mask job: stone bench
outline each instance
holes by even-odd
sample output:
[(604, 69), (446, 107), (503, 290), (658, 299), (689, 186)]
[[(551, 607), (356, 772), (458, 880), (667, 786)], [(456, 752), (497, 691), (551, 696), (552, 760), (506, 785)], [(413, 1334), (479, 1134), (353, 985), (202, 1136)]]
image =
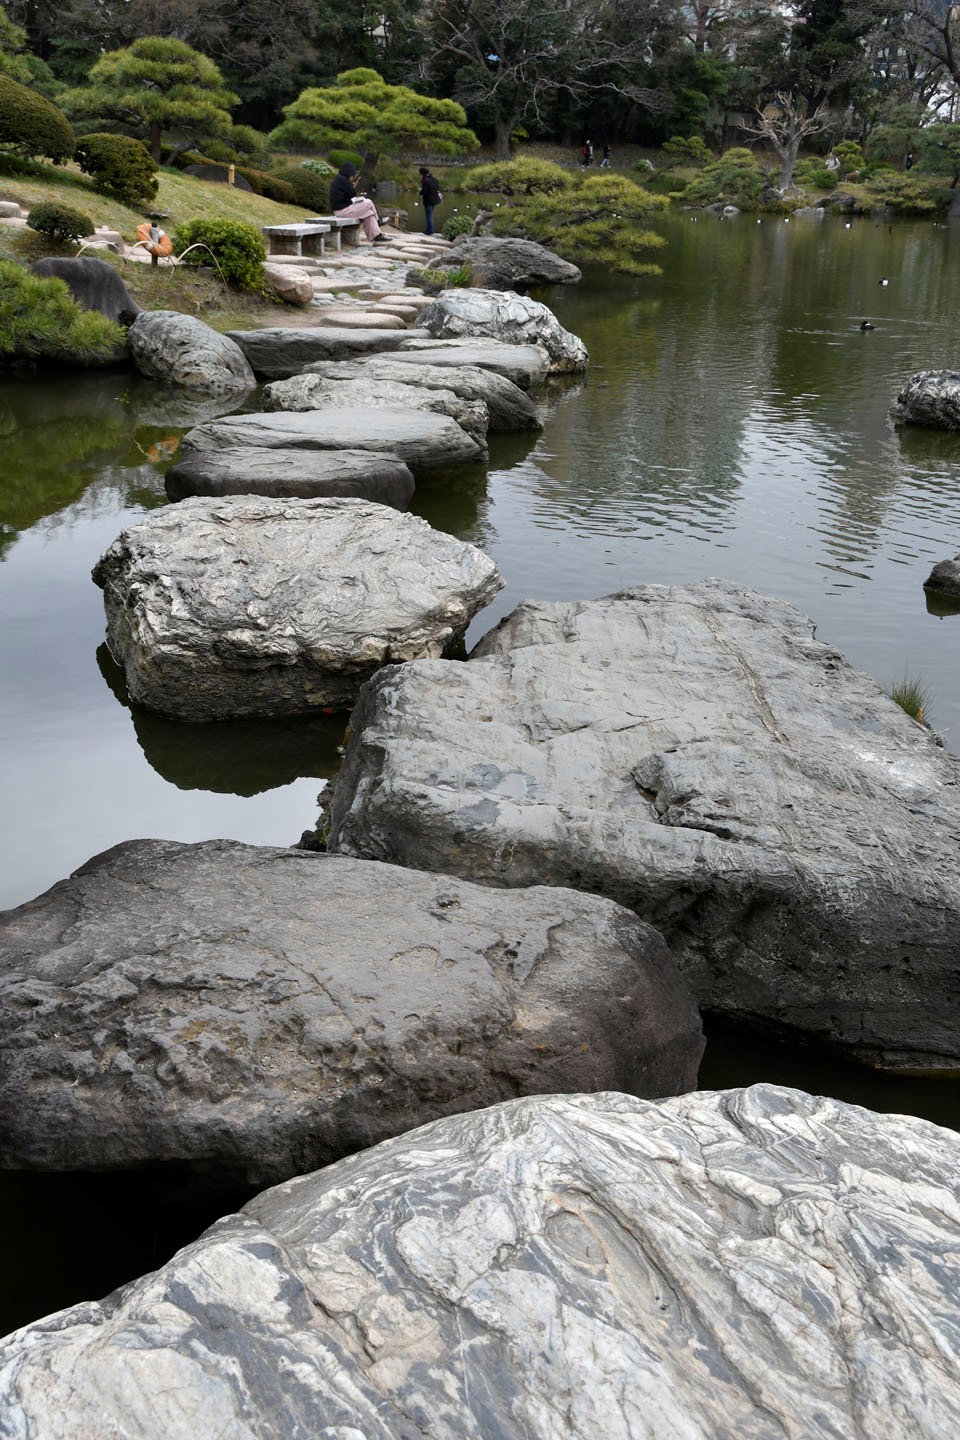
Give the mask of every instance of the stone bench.
[(344, 242), (349, 246), (360, 247), (361, 224), (359, 220), (335, 215), (311, 217), (309, 224), (324, 224), (331, 228), (331, 242), (335, 249), (339, 250)]
[(331, 223), (312, 221), (304, 223), (288, 223), (261, 227), (264, 237), (268, 255), (320, 256), (324, 255), (324, 238), (333, 232), (335, 236), (335, 248), (340, 249), (340, 234)]

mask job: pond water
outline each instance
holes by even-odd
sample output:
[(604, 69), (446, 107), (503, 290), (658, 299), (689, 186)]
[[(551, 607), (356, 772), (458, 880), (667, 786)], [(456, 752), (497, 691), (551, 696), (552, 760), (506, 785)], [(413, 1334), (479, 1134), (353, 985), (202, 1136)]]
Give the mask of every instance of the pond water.
[[(816, 620), (819, 635), (887, 687), (908, 673), (929, 687), (928, 718), (954, 751), (960, 746), (960, 616), (929, 614), (921, 586), (934, 561), (960, 552), (960, 437), (893, 430), (887, 409), (903, 378), (919, 368), (959, 365), (955, 336), (960, 299), (960, 230), (946, 225), (824, 220), (680, 217), (664, 222), (663, 278), (632, 280), (588, 273), (582, 284), (540, 294), (591, 349), (588, 377), (557, 386), (544, 400), (545, 430), (540, 438), (493, 437), (489, 469), (436, 475), (418, 488), (414, 509), (436, 526), (483, 546), (497, 561), (508, 587), (470, 628), (470, 644), (522, 598), (594, 597), (628, 585), (727, 576), (789, 600)], [(21, 904), (109, 845), (144, 835), (188, 841), (223, 836), (259, 843), (291, 844), (316, 819), (316, 793), (336, 765), (343, 722), (335, 718), (190, 727), (131, 709), (105, 647), (102, 601), (89, 569), (121, 529), (164, 501), (162, 476), (182, 431), (204, 415), (128, 375), (103, 374), (5, 382), (0, 391), (0, 781), (3, 796), (0, 907)], [(149, 1269), (200, 1224), (144, 1221), (144, 1197), (90, 1199), (92, 1181), (71, 1181), (57, 1194), (105, 1221), (103, 1251), (93, 1263), (100, 1287), (56, 1262), (57, 1278), (40, 1285), (32, 1256), (50, 1244), (56, 1178), (24, 1177), (0, 1193), (13, 1254), (22, 1234), (23, 1284), (10, 1271), (0, 1329)], [(774, 1047), (751, 1046), (717, 1033), (711, 1038), (701, 1083), (734, 1085), (766, 1077), (956, 1124), (954, 1084), (885, 1079)], [(117, 1243), (118, 1212), (132, 1212), (152, 1249)]]

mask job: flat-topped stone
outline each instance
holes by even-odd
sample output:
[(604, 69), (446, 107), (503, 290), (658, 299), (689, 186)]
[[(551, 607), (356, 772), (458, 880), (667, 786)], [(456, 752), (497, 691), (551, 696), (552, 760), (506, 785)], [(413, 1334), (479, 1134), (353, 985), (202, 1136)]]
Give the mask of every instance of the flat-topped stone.
[(449, 1117), (260, 1195), (157, 1271), (103, 1301), (78, 1305), (17, 1331), (0, 1348), (0, 1405), (13, 1435), (68, 1440), (114, 1436), (142, 1440), (292, 1440), (778, 1440), (946, 1440), (955, 1433), (960, 1391), (955, 1355), (960, 1236), (955, 1199), (960, 1184), (958, 1135), (901, 1115), (883, 1115), (769, 1085), (648, 1102), (613, 1093), (521, 1098), (474, 1114)]
[(838, 1047), (873, 1065), (931, 1071), (960, 1067), (960, 992), (955, 984), (960, 912), (960, 761), (835, 650), (813, 638), (813, 624), (791, 606), (728, 581), (710, 581), (686, 586), (641, 586), (591, 602), (527, 602), (478, 644), (466, 665), (424, 663), (374, 677), (358, 701), (345, 761), (327, 796), (326, 839), (332, 851), (464, 874), (488, 884), (572, 883), (628, 904), (664, 933), (701, 1005), (732, 1020)]
[[(508, 344), (497, 340), (469, 339), (434, 340), (422, 334), (407, 331), (396, 348), (408, 363), (442, 366), (468, 365), (491, 370), (502, 375), (526, 391), (548, 379), (549, 364), (544, 354), (536, 346)], [(347, 358), (314, 356), (310, 358)]]
[(306, 498), (321, 496), (364, 499), (406, 511), (416, 488), (409, 467), (396, 455), (357, 450), (272, 449), (259, 447), (239, 447), (191, 452), (190, 457), (168, 468), (163, 478), (167, 495), (173, 502), (194, 495), (218, 496), (244, 494)]
[[(116, 846), (20, 909), (0, 915), (0, 1134), (5, 1164), (30, 1169), (94, 1169), (193, 1161), (217, 1172), (221, 1183), (273, 1184), (441, 1116), (525, 1094), (615, 1087), (655, 1097), (694, 1087), (703, 1041), (698, 1013), (660, 936), (610, 901), (541, 886), (505, 895), (456, 879), (301, 851), (217, 840), (193, 845), (148, 839)], [(52, 1083), (67, 1071), (79, 1079), (73, 1087)]]
[(124, 670), (131, 700), (167, 715), (191, 721), (307, 713), (318, 708), (351, 706), (361, 685), (379, 666), (443, 653), (460, 639), (473, 617), (503, 586), (493, 561), (475, 547), (432, 529), (424, 519), (357, 499), (278, 499), (246, 495), (221, 498), (192, 497), (154, 512), (122, 533), (95, 565), (92, 578), (103, 589), (109, 651)]
[(550, 373), (575, 373), (586, 369), (588, 357), (586, 347), (580, 339), (562, 326), (548, 307), (526, 296), (495, 290), (471, 289), (448, 289), (440, 293), (420, 317), (420, 324), (437, 338), (488, 337), (507, 343), (535, 345), (547, 354)]
[(305, 367), (303, 374), (290, 381), (276, 382), (281, 385), (291, 385), (317, 374), (332, 382), (393, 382), (424, 389), (451, 391), (469, 401), (482, 401), (487, 409), (489, 430), (496, 432), (511, 432), (541, 429), (542, 425), (537, 409), (529, 394), (499, 373), (474, 366), (447, 367), (404, 363), (405, 356), (398, 354), (366, 357), (358, 360), (334, 362), (316, 362)]
[(291, 411), (300, 412), (322, 409), (404, 408), (427, 411), (448, 416), (454, 420), (480, 445), (485, 446), (489, 419), (486, 405), (480, 399), (464, 399), (451, 389), (420, 387), (394, 379), (371, 375), (350, 380), (340, 377), (330, 378), (310, 373), (271, 383), (264, 387), (264, 406), (267, 411)]
[(417, 332), (405, 329), (398, 330), (387, 327), (369, 327), (360, 328), (313, 326), (307, 328), (270, 327), (259, 330), (229, 332), (227, 337), (238, 345), (257, 376), (265, 380), (281, 379), (297, 373), (311, 361), (349, 358), (355, 355), (393, 350), (417, 337)]
[(396, 454), (415, 472), (446, 467), (483, 459), (486, 451), (455, 422), (445, 415), (409, 409), (359, 406), (337, 409), (233, 415), (195, 427), (183, 438), (182, 449), (185, 460), (201, 451), (249, 446), (265, 448), (339, 450), (347, 443), (351, 448)]

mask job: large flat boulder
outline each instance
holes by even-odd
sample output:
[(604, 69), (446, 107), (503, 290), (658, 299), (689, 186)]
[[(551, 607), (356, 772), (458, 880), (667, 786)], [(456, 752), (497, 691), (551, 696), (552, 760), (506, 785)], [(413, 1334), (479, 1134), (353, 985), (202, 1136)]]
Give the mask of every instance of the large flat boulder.
[(490, 267), (506, 271), (514, 285), (533, 286), (558, 283), (563, 284), (578, 283), (582, 277), (579, 268), (538, 243), (513, 237), (475, 236), (462, 236), (455, 241), (449, 256), (458, 261), (467, 260), (475, 270), (482, 271)]
[(135, 366), (140, 373), (161, 383), (208, 395), (243, 395), (255, 388), (256, 379), (240, 348), (227, 337), (217, 332), (196, 317), (172, 311), (141, 311), (130, 327), (127, 338), (128, 349)]
[(253, 413), (230, 416), (195, 427), (182, 439), (182, 451), (185, 459), (219, 448), (263, 448), (321, 450), (357, 449), (397, 455), (414, 473), (483, 460), (487, 451), (454, 420), (444, 415), (398, 407), (369, 408), (357, 405), (336, 409), (290, 412)]
[(397, 357), (406, 363), (428, 365), (434, 367), (454, 367), (469, 366), (491, 371), (501, 375), (522, 389), (528, 391), (545, 381), (549, 374), (549, 362), (544, 352), (530, 344), (513, 344), (491, 339), (453, 339), (433, 340), (409, 333), (398, 348)]
[(92, 1436), (192, 1440), (199, 1434), (261, 1440), (495, 1440), (944, 1440), (955, 1432), (960, 1392), (955, 1355), (960, 1238), (955, 1197), (960, 1181), (958, 1135), (903, 1116), (886, 1116), (770, 1085), (650, 1103), (615, 1094), (531, 1097), (443, 1120), (260, 1195), (148, 1276), (99, 1303), (81, 1304), (23, 1328), (0, 1346), (0, 1405), (11, 1435), (86, 1440)]
[(912, 425), (956, 431), (960, 430), (960, 371), (943, 369), (921, 371), (912, 375), (898, 394), (891, 411), (895, 423), (899, 425)]
[(483, 402), (487, 410), (489, 430), (493, 432), (516, 432), (542, 429), (542, 422), (534, 402), (526, 391), (496, 371), (473, 365), (435, 365), (427, 363), (410, 363), (406, 355), (388, 354), (341, 362), (314, 362), (304, 368), (303, 375), (318, 375), (328, 380), (387, 380), (425, 389), (451, 391), (466, 400)]
[(694, 1088), (703, 1043), (698, 1013), (660, 936), (622, 908), (601, 899), (543, 887), (504, 893), (396, 867), (226, 841), (189, 845), (135, 840), (96, 857), (36, 900), (0, 917), (0, 1143), (6, 1166), (53, 1170), (196, 1162), (229, 1181), (260, 1185), (288, 1178), (433, 1119), (522, 1094), (615, 1087), (652, 1097)]
[(562, 326), (548, 307), (528, 297), (511, 292), (477, 289), (449, 289), (437, 296), (432, 305), (421, 312), (419, 325), (436, 338), (484, 337), (511, 344), (532, 345), (542, 350), (548, 358), (549, 373), (573, 373), (583, 371), (588, 363), (588, 352), (582, 341)]
[(349, 379), (309, 373), (270, 383), (264, 387), (264, 408), (268, 411), (288, 411), (299, 412), (320, 409), (409, 408), (449, 416), (481, 445), (485, 447), (489, 418), (485, 404), (481, 401), (463, 399), (452, 390), (417, 386), (392, 378), (372, 375)]
[(362, 684), (379, 666), (442, 653), (458, 643), (475, 613), (487, 605), (503, 584), (492, 560), (475, 547), (432, 529), (424, 520), (381, 505), (354, 499), (272, 499), (258, 495), (218, 498), (194, 497), (154, 512), (119, 536), (95, 565), (92, 578), (103, 589), (109, 650), (125, 672), (130, 699), (164, 714), (189, 721), (307, 713), (320, 707), (348, 707)]
[(813, 639), (813, 623), (784, 603), (721, 580), (686, 586), (642, 586), (594, 602), (526, 603), (479, 644), (467, 665), (425, 664), (376, 676), (359, 698), (346, 758), (329, 798), (328, 844), (335, 852), (460, 873), (488, 885), (549, 883), (582, 887), (625, 903), (665, 933), (700, 1004), (733, 1020), (830, 1044), (877, 1065), (935, 1070), (960, 1065), (960, 995), (956, 983), (960, 905), (960, 762), (834, 649)]
[(305, 364), (319, 360), (347, 359), (363, 354), (394, 350), (418, 332), (405, 329), (373, 328), (322, 327), (270, 327), (257, 330), (228, 332), (228, 337), (240, 347), (258, 378), (268, 380), (280, 379), (299, 373)]
[(416, 488), (411, 470), (398, 456), (371, 451), (284, 449), (240, 447), (191, 452), (191, 457), (168, 468), (163, 477), (168, 498), (176, 501), (194, 495), (218, 496), (244, 494), (307, 498), (322, 496), (365, 499), (406, 511)]

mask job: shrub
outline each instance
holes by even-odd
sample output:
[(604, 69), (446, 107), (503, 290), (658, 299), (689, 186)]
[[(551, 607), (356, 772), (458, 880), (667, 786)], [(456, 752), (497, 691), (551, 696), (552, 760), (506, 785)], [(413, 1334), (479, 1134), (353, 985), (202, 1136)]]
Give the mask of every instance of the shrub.
[(82, 137), (77, 143), (76, 155), (81, 169), (92, 178), (97, 189), (126, 205), (134, 206), (155, 196), (158, 186), (155, 163), (146, 147), (138, 140), (131, 137), (106, 133), (93, 133)]
[(27, 226), (57, 242), (76, 241), (93, 233), (94, 223), (90, 217), (81, 212), (55, 202), (41, 202), (32, 208), (27, 217)]
[(829, 170), (820, 158), (807, 158), (797, 162), (794, 171), (794, 182), (799, 185), (812, 187), (824, 190), (831, 190), (836, 188), (838, 182), (836, 173)]
[(449, 288), (461, 288), (470, 286), (472, 274), (471, 266), (466, 265), (428, 268), (421, 272), (421, 279), (424, 284), (432, 287)]
[(292, 197), (290, 202), (316, 213), (322, 213), (327, 210), (329, 203), (329, 194), (330, 174), (335, 173), (327, 167), (328, 173), (319, 173), (313, 169), (300, 165), (278, 168), (276, 172), (291, 192)]
[(286, 180), (268, 172), (243, 166), (237, 165), (234, 172), (249, 183), (253, 192), (282, 204), (294, 204), (294, 192), (292, 187)]
[(884, 171), (872, 175), (866, 186), (872, 202), (889, 206), (897, 213), (907, 215), (918, 215), (931, 214), (947, 209), (955, 192), (943, 184), (909, 173)]
[(28, 358), (47, 358), (83, 361), (108, 358), (118, 351), (123, 341), (123, 331), (99, 312), (83, 310), (71, 296), (64, 280), (34, 276), (13, 262), (0, 260), (0, 357), (7, 359)]
[(525, 157), (516, 160), (495, 162), (467, 170), (458, 188), (474, 191), (491, 191), (508, 195), (519, 194), (526, 195), (555, 193), (570, 188), (574, 182), (572, 176), (560, 166), (552, 162)]
[(325, 161), (318, 159), (308, 159), (300, 162), (300, 168), (304, 169), (317, 175), (332, 177), (336, 172), (335, 167)]
[(857, 142), (846, 140), (840, 142), (833, 147), (833, 154), (839, 162), (838, 176), (844, 179), (862, 170), (864, 163), (864, 157), (862, 148)]
[(742, 147), (733, 147), (717, 160), (705, 166), (698, 176), (688, 185), (683, 193), (684, 200), (696, 204), (724, 202), (749, 206), (757, 203), (767, 180), (765, 173), (750, 150)]
[(0, 74), (0, 146), (26, 156), (43, 156), (59, 164), (73, 155), (75, 146), (74, 133), (65, 115), (56, 106), (33, 91)]
[(197, 218), (178, 227), (173, 241), (175, 253), (180, 256), (193, 245), (203, 244), (208, 250), (192, 250), (185, 263), (199, 265), (210, 264), (208, 255), (212, 254), (224, 280), (239, 290), (253, 292), (264, 290), (266, 285), (264, 266), (266, 256), (262, 233), (252, 224), (226, 219), (205, 219)]
[(337, 171), (344, 163), (351, 163), (360, 168), (363, 162), (363, 157), (360, 153), (347, 150), (333, 149), (328, 152), (328, 158), (330, 163)]
[(473, 219), (466, 215), (458, 215), (451, 216), (444, 224), (441, 230), (445, 239), (452, 240), (470, 233), (473, 228)]

